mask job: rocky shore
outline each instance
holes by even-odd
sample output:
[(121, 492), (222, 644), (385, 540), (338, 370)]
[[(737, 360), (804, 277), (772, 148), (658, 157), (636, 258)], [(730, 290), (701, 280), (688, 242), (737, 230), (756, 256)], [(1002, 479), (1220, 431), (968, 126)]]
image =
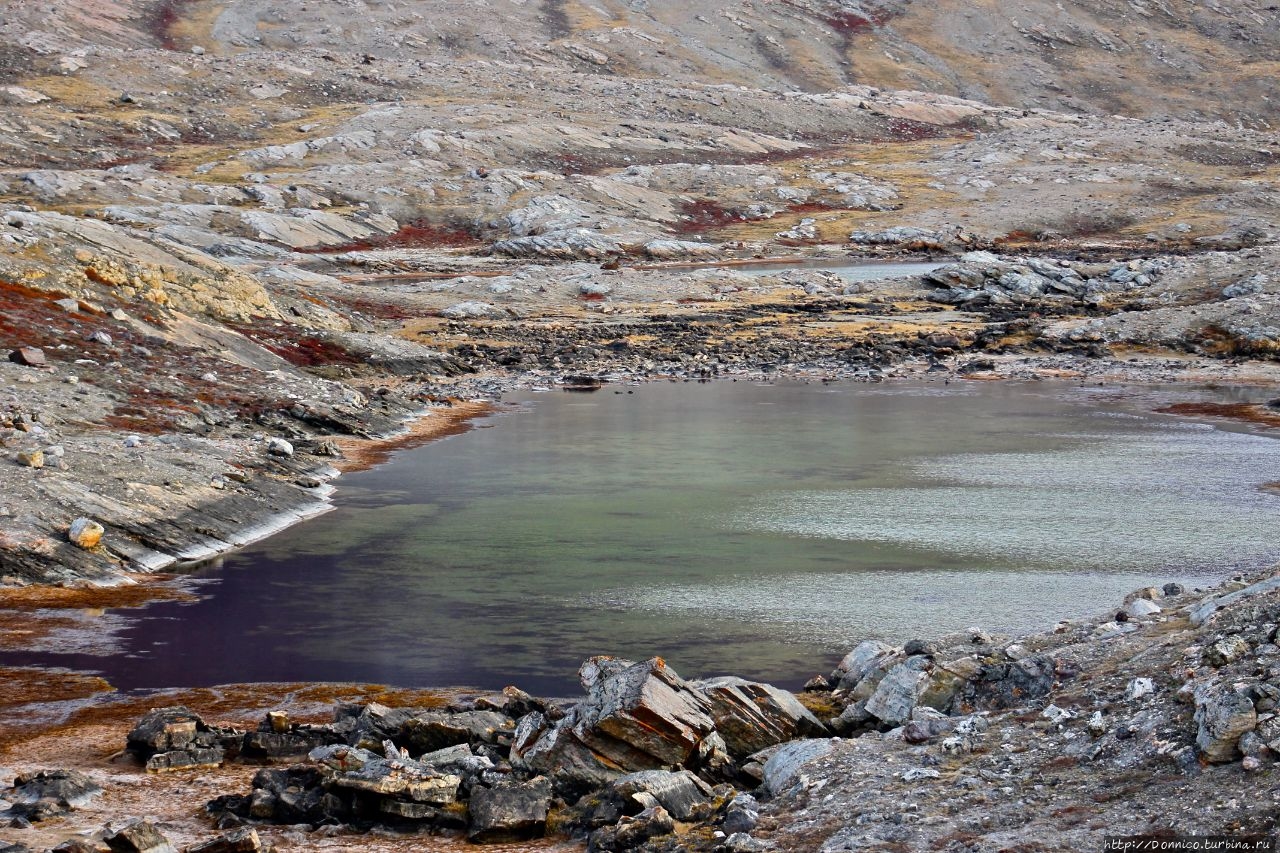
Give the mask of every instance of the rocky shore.
[[(500, 694), (419, 695), (408, 702), (344, 701), (322, 723), (319, 694), (193, 696), (192, 707), (169, 705), (135, 716), (127, 710), (165, 697), (129, 700), (108, 720), (81, 713), (53, 732), (7, 747), (0, 758), (17, 776), (1, 796), (8, 804), (7, 851), (248, 851), (272, 849), (436, 849), (466, 842), (504, 849), (581, 849), (600, 851), (754, 851), (1094, 849), (1108, 836), (1274, 836), (1274, 765), (1280, 753), (1277, 623), (1280, 581), (1268, 572), (1207, 590), (1141, 588), (1098, 619), (1061, 623), (1045, 634), (1011, 638), (974, 630), (893, 647), (873, 640), (859, 644), (830, 672), (814, 676), (800, 695), (736, 678), (686, 681), (659, 658), (641, 662), (595, 657), (580, 667), (581, 699), (539, 699), (511, 686)], [(232, 722), (208, 721), (200, 703), (234, 710)], [(269, 709), (245, 727), (253, 706)]]
[[(336, 476), (413, 443), (464, 429), (514, 387), (589, 390), (609, 381), (793, 379), (816, 382), (1035, 379), (1226, 386), (1280, 387), (1280, 283), (1275, 8), (1249, 0), (1194, 4), (1027, 1), (1012, 11), (945, 2), (662, 3), (105, 0), (7, 4), (0, 50), (0, 640), (8, 652), (102, 650), (123, 609), (200, 593), (180, 570), (327, 509)], [(926, 636), (897, 649), (868, 640), (799, 694), (734, 679), (686, 680), (660, 661), (588, 660), (578, 699), (395, 690), (368, 685), (254, 685), (124, 696), (92, 673), (0, 666), (1, 850), (452, 850), (475, 841), (499, 850), (1048, 850), (1100, 848), (1103, 835), (1274, 834), (1280, 698), (1277, 599), (1267, 580), (1248, 578), (1215, 591), (1141, 590), (1103, 618), (1030, 637)], [(1276, 402), (1180, 403), (1172, 413), (1268, 432), (1280, 426)], [(908, 262), (869, 279), (835, 266)]]

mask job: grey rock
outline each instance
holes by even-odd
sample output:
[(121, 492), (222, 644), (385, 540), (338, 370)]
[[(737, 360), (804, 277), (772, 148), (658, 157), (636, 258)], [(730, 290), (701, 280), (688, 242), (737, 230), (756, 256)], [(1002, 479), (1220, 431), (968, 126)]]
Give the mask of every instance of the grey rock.
[(176, 849), (154, 825), (144, 820), (136, 820), (130, 822), (120, 829), (106, 836), (104, 840), (108, 847), (115, 853), (177, 853)]
[(659, 805), (646, 809), (634, 817), (624, 817), (616, 826), (603, 828), (593, 832), (589, 838), (588, 853), (621, 853), (639, 846), (650, 839), (670, 834), (675, 831), (675, 822), (669, 813)]
[(850, 689), (856, 685), (880, 663), (889, 658), (894, 653), (894, 647), (879, 641), (869, 640), (861, 643), (843, 658), (831, 675), (831, 681), (844, 689)]
[(759, 803), (752, 795), (745, 793), (738, 793), (727, 806), (724, 819), (722, 825), (723, 831), (729, 834), (740, 833), (750, 833), (759, 823)]
[(1198, 691), (1195, 697), (1196, 708), (1194, 720), (1198, 726), (1196, 745), (1201, 756), (1210, 763), (1223, 763), (1231, 761), (1239, 756), (1238, 743), (1242, 735), (1254, 729), (1257, 724), (1257, 715), (1252, 700), (1242, 692), (1229, 688), (1213, 687)]
[(899, 725), (908, 719), (928, 681), (929, 659), (923, 656), (914, 656), (899, 664), (889, 671), (877, 686), (875, 691), (867, 700), (865, 709), (868, 714), (889, 725)]
[(472, 792), (469, 805), (470, 821), (468, 840), (486, 842), (534, 837), (543, 833), (550, 804), (553, 785), (547, 777), (539, 776), (527, 782), (491, 788), (477, 787)]
[(1250, 653), (1250, 646), (1240, 635), (1231, 635), (1215, 642), (1206, 647), (1202, 653), (1202, 658), (1204, 662), (1216, 667), (1224, 666), (1234, 662), (1244, 657)]
[(187, 848), (184, 853), (257, 853), (265, 849), (255, 829), (248, 827), (244, 827), (220, 835), (206, 842)]
[(792, 742), (784, 745), (774, 753), (764, 765), (763, 784), (771, 795), (777, 795), (793, 786), (799, 779), (806, 764), (830, 754), (834, 748), (831, 739), (807, 739)]
[(102, 788), (85, 775), (76, 770), (45, 770), (19, 775), (15, 780), (11, 789), (3, 793), (3, 799), (12, 805), (6, 816), (33, 821), (38, 821), (63, 814), (86, 805), (102, 793)]
[(707, 784), (687, 770), (672, 772), (660, 770), (650, 770), (625, 775), (611, 784), (610, 788), (624, 799), (643, 793), (650, 796), (678, 820), (687, 821), (693, 816), (696, 807), (708, 801), (711, 791)]
[(294, 453), (294, 447), (290, 442), (282, 438), (276, 437), (268, 439), (267, 450), (270, 455), (282, 457), (291, 457)]
[(441, 316), (450, 319), (459, 320), (495, 317), (500, 314), (499, 309), (489, 303), (474, 301), (468, 301), (455, 304), (441, 311)]
[(741, 758), (776, 744), (800, 737), (813, 737), (828, 734), (827, 729), (793, 694), (770, 685), (733, 677), (722, 677), (693, 683), (693, 687), (706, 697), (711, 717), (730, 754), (736, 758)]

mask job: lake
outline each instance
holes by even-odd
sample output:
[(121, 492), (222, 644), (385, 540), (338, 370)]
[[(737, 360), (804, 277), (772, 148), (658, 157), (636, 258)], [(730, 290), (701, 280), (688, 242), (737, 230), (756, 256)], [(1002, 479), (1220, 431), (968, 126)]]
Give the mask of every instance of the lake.
[(121, 689), (261, 681), (326, 680), (496, 688), (512, 683), (541, 695), (575, 695), (577, 665), (589, 655), (663, 656), (684, 676), (737, 674), (795, 688), (866, 637), (899, 641), (977, 626), (1005, 632), (1030, 631), (1115, 606), (1134, 588), (1173, 580), (1202, 586), (1280, 557), (1275, 531), (1280, 497), (1258, 487), (1280, 479), (1280, 445), (1270, 438), (1148, 412), (1173, 399), (1224, 399), (1224, 392), (1077, 387), (1068, 383), (750, 383), (746, 381), (608, 386), (594, 393), (525, 393), (467, 433), (396, 454), (388, 465), (339, 478), (334, 511), (202, 568), (201, 601), (155, 604), (130, 617), (110, 657), (43, 655), (38, 663), (100, 670)]

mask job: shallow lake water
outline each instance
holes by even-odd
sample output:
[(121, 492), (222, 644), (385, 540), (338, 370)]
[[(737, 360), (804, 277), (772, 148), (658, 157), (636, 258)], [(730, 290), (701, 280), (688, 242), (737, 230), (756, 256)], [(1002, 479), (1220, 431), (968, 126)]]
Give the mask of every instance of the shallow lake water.
[(106, 659), (43, 657), (40, 662), (98, 669), (122, 689), (251, 681), (342, 680), (417, 686), (521, 686), (541, 695), (576, 694), (575, 669), (588, 655), (664, 656), (686, 677), (733, 673), (795, 687), (866, 637), (906, 640), (974, 626), (1012, 632), (1044, 628), (1062, 618), (1094, 615), (1139, 586), (1173, 580), (1205, 586), (1237, 569), (1258, 567), (1280, 555), (1275, 523), (1280, 497), (1258, 487), (1280, 479), (1280, 445), (1273, 439), (1147, 412), (1162, 399), (1148, 391), (1080, 388), (1064, 383), (769, 384), (719, 382), (609, 386), (595, 393), (526, 394), (470, 432), (397, 454), (389, 465), (339, 478), (334, 511), (205, 567), (201, 601), (152, 605), (130, 621), (119, 638), (124, 649)]

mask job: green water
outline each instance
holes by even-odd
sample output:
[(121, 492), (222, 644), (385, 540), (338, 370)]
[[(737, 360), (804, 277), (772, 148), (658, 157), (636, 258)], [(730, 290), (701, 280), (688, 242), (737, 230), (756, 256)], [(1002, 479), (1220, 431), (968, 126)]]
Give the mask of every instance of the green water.
[(335, 511), (236, 554), (210, 570), (204, 601), (151, 607), (126, 637), (130, 652), (106, 666), (120, 686), (170, 686), (252, 680), (357, 680), (422, 686), (518, 684), (540, 693), (572, 693), (577, 664), (589, 655), (665, 656), (682, 675), (734, 673), (795, 686), (868, 636), (900, 640), (978, 625), (1004, 631), (1032, 630), (1114, 606), (1134, 587), (1173, 580), (1202, 585), (1280, 555), (1274, 531), (1279, 498), (1256, 487), (1280, 479), (1280, 446), (1270, 439), (1145, 413), (1154, 400), (1061, 384), (761, 384), (726, 383), (608, 387), (594, 394), (528, 394), (472, 432), (399, 454), (383, 468), (340, 478)]

